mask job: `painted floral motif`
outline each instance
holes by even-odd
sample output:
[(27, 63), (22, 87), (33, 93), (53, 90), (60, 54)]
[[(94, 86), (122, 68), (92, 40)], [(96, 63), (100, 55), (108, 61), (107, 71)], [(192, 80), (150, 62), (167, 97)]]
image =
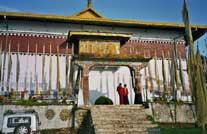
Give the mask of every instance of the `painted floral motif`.
[(62, 109), (59, 115), (59, 116), (62, 121), (66, 121), (70, 119), (71, 115), (70, 111), (67, 109), (63, 109), (63, 111)]
[(45, 114), (45, 117), (49, 120), (53, 119), (54, 115), (55, 117), (55, 113), (52, 109), (48, 109)]

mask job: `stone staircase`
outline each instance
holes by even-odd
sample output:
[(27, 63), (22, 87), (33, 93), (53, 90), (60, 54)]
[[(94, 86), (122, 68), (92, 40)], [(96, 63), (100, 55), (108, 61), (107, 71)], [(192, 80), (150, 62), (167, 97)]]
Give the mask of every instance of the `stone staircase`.
[[(159, 134), (159, 129), (155, 128), (158, 126), (147, 119), (146, 110), (145, 108), (140, 105), (92, 105), (94, 106), (90, 106), (92, 125), (94, 128), (94, 133), (97, 134)], [(154, 132), (152, 131), (154, 128)]]

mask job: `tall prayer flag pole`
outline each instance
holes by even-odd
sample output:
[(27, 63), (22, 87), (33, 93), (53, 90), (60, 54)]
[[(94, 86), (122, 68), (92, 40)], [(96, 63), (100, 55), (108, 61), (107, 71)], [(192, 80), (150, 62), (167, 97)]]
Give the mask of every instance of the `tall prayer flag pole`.
[(49, 66), (49, 94), (52, 89), (52, 55), (51, 57), (52, 53), (51, 42), (50, 44), (50, 55), (49, 59), (50, 57)]
[(38, 82), (37, 69), (37, 45), (36, 43), (35, 52), (35, 90), (38, 90)]
[(171, 86), (170, 82), (171, 84), (171, 65), (170, 56), (170, 52), (168, 50), (168, 90), (169, 90)]
[(197, 49), (196, 58), (196, 65), (195, 69), (196, 73), (195, 77), (194, 77), (196, 81), (195, 80), (196, 85), (196, 89), (194, 89), (195, 91), (195, 104), (196, 106), (197, 118), (199, 122), (203, 127), (203, 134), (206, 134), (206, 129), (205, 125), (207, 124), (207, 106), (206, 108), (207, 104), (207, 91), (205, 85), (205, 78), (203, 74), (203, 69), (202, 62), (200, 54), (199, 49)]
[(185, 86), (184, 79), (183, 75), (182, 66), (181, 54), (179, 54), (179, 71), (180, 79), (182, 87), (182, 90), (185, 91), (186, 91)]
[(60, 78), (59, 62), (59, 46), (57, 46), (57, 76), (56, 83), (57, 89), (60, 94), (61, 91)]
[(75, 88), (74, 83), (74, 74), (75, 68), (74, 63), (71, 58), (70, 62), (70, 66), (69, 75), (69, 83), (71, 84), (69, 84), (72, 95), (74, 92), (74, 86)]
[(177, 92), (175, 88), (175, 79), (176, 75), (175, 77), (176, 73), (176, 69), (175, 66), (176, 68), (175, 61), (176, 57), (175, 59), (176, 51), (175, 53), (176, 49), (175, 48), (176, 42), (174, 38), (172, 49), (172, 53), (171, 64), (171, 69), (170, 67), (171, 71), (171, 74), (170, 72), (171, 76), (170, 79), (171, 77), (171, 83), (173, 94), (173, 98), (176, 102), (177, 98)]
[[(207, 77), (207, 65), (206, 61), (207, 59), (205, 55), (204, 57), (204, 71), (206, 79)], [(207, 42), (205, 38), (205, 44), (207, 50)]]
[(199, 64), (199, 56), (197, 56), (197, 64), (196, 62), (196, 58), (194, 54), (193, 38), (191, 28), (189, 21), (188, 11), (187, 7), (186, 0), (184, 0), (183, 8), (182, 11), (183, 21), (185, 25), (185, 31), (187, 42), (189, 45), (189, 66), (190, 78), (190, 82), (192, 86), (193, 96), (193, 101), (195, 102), (195, 106), (197, 117), (198, 123), (202, 125), (203, 130), (203, 134), (207, 133), (206, 132), (205, 124), (207, 124), (207, 103), (206, 88), (202, 86), (203, 84), (201, 80), (203, 74), (200, 73), (201, 69)]
[(166, 96), (167, 87), (166, 76), (165, 64), (164, 61), (165, 63), (164, 59), (165, 61), (164, 53), (162, 50), (162, 72), (163, 80), (164, 94), (164, 99)]
[(30, 91), (34, 90), (33, 89), (33, 81), (32, 72), (30, 72)]
[(70, 68), (69, 60), (68, 47), (68, 43), (66, 43), (66, 91), (67, 95), (72, 95), (72, 93), (69, 82), (69, 78)]
[[(201, 56), (199, 50), (197, 46), (196, 60), (197, 58), (197, 64), (198, 68), (197, 66), (198, 72), (200, 75), (200, 79), (202, 88), (205, 89), (206, 88), (205, 85), (205, 78), (203, 74), (203, 68)], [(206, 95), (206, 102), (207, 100), (207, 91), (205, 90), (204, 89), (203, 94)]]
[(3, 64), (2, 80), (2, 86), (3, 84), (2, 89), (2, 91), (4, 91), (4, 87), (5, 75), (6, 71), (5, 73), (6, 66), (7, 54), (8, 38), (9, 37), (8, 34), (9, 36), (8, 31), (8, 22), (6, 18), (6, 16), (4, 16), (6, 27), (6, 38), (4, 51)]
[(28, 43), (27, 53), (26, 56), (27, 54), (26, 61), (26, 67), (25, 78), (24, 82), (25, 84), (24, 91), (28, 90), (27, 89), (27, 81), (28, 77), (27, 79), (28, 71), (28, 64), (29, 60), (28, 62), (29, 58), (28, 60), (29, 56), (28, 58), (29, 54), (29, 48), (30, 50), (29, 45), (29, 40)]
[(174, 65), (175, 79), (177, 91), (178, 90), (180, 89), (180, 82), (178, 74), (178, 69), (177, 56), (177, 50), (176, 45), (178, 44), (174, 43), (174, 52), (173, 50), (174, 54), (174, 58), (173, 56), (174, 62), (173, 61)]
[(204, 55), (203, 61), (204, 59), (204, 63), (203, 68), (205, 77), (207, 78), (206, 75), (207, 77), (207, 68), (206, 57)]
[(145, 97), (146, 103), (147, 105), (148, 97), (148, 92), (147, 94), (148, 90), (148, 79), (147, 68), (146, 70), (147, 67), (148, 66), (144, 67), (145, 79)]
[(3, 83), (2, 80), (2, 76), (1, 78), (2, 74), (2, 40), (0, 43), (0, 84), (2, 88)]
[(150, 87), (150, 91), (153, 92), (154, 88), (152, 76), (151, 67), (150, 63), (148, 63), (148, 69), (149, 75)]
[(160, 84), (159, 73), (157, 67), (157, 54), (155, 50), (155, 58), (154, 56), (155, 64), (154, 62), (155, 67), (155, 71), (156, 83), (158, 87), (158, 91), (160, 92)]
[(193, 95), (192, 90), (193, 89), (192, 86), (192, 81), (191, 76), (190, 72), (191, 74), (190, 69), (190, 65), (189, 54), (186, 58), (187, 68), (188, 79), (189, 87), (189, 93), (190, 91), (193, 99)]
[(10, 78), (12, 66), (12, 62), (11, 51), (11, 40), (9, 43), (9, 54), (8, 65), (7, 78), (7, 90), (9, 90), (10, 86)]
[(17, 59), (16, 64), (16, 89), (18, 92), (19, 83), (19, 79), (20, 69), (20, 65), (19, 52), (19, 41), (18, 44), (18, 49), (16, 57), (17, 58), (16, 61)]
[(43, 45), (43, 49), (42, 60), (42, 89), (44, 92), (45, 88), (45, 45)]

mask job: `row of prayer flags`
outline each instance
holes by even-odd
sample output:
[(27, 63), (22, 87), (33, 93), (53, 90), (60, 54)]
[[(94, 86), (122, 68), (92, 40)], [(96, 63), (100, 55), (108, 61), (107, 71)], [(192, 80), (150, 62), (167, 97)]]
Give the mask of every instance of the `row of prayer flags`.
[[(10, 86), (10, 80), (12, 68), (13, 62), (12, 64), (11, 48), (11, 44), (9, 41), (9, 48), (7, 53), (6, 50), (4, 56), (8, 56), (7, 69), (7, 82), (6, 88), (8, 92), (11, 87)], [(68, 78), (72, 72), (71, 71), (68, 52), (68, 46), (66, 46), (66, 69), (66, 89), (68, 93), (66, 93), (72, 95), (72, 93), (70, 85), (70, 78)], [(19, 86), (20, 68), (20, 60), (19, 53), (20, 45), (18, 42), (18, 46), (16, 56), (16, 70), (15, 74), (16, 78), (16, 89), (18, 92)], [(43, 46), (42, 63), (42, 89), (45, 90), (46, 90), (45, 69), (45, 45)], [(59, 46), (57, 46), (57, 80), (56, 84), (57, 83), (56, 87), (59, 92), (61, 92), (60, 75), (59, 50)], [(29, 52), (29, 42), (28, 44), (26, 62), (25, 76), (24, 79), (24, 89), (25, 91), (28, 90), (28, 77), (28, 68), (29, 56), (28, 58)], [(1, 77), (1, 76), (5, 74), (3, 72), (6, 70), (2, 69), (2, 57), (3, 53), (2, 48), (2, 40), (0, 43), (0, 81), (2, 86), (3, 92), (4, 90), (4, 86), (2, 81), (4, 81), (4, 77)], [(35, 90), (39, 89), (38, 88), (37, 65), (37, 45), (36, 43), (35, 54), (35, 65), (34, 74), (35, 74), (34, 78), (35, 84)], [(49, 85), (48, 89), (51, 90), (52, 90), (52, 68), (52, 64), (51, 49), (51, 45), (50, 43), (50, 48), (49, 75)], [(30, 77), (30, 83), (32, 83), (32, 79)], [(5, 63), (5, 60), (4, 61)]]

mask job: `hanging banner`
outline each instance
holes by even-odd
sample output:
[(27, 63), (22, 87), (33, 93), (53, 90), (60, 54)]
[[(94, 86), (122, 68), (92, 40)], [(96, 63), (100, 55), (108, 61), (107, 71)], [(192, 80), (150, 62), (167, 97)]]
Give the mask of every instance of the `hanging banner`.
[(165, 58), (163, 50), (162, 53), (162, 71), (163, 81), (164, 93), (165, 95), (167, 91), (167, 87), (166, 76), (165, 63)]
[(60, 95), (61, 92), (61, 88), (60, 79), (60, 74), (59, 61), (59, 46), (57, 46), (57, 76), (56, 83), (56, 87)]
[(155, 70), (155, 74), (156, 82), (158, 89), (159, 93), (160, 91), (160, 83), (159, 74), (157, 66), (158, 66), (157, 63), (157, 54), (155, 50), (155, 55), (154, 60), (155, 62), (154, 64), (155, 68), (154, 66)]
[(2, 83), (2, 78), (1, 80), (2, 72), (2, 42), (1, 40), (0, 47), (0, 82), (1, 88), (3, 84)]
[(35, 54), (35, 79), (34, 77), (35, 81), (35, 90), (38, 90), (38, 82), (37, 69), (37, 45), (36, 43)]
[(51, 50), (52, 52), (51, 43), (50, 45), (50, 55), (49, 59), (50, 57), (49, 64), (49, 86), (48, 90), (49, 88), (49, 94), (52, 89), (52, 58), (51, 54), (52, 56)]
[(151, 93), (154, 89), (154, 87), (152, 75), (150, 62), (149, 61), (148, 66), (149, 77), (150, 85), (150, 91)]
[(11, 51), (11, 41), (9, 44), (9, 54), (8, 65), (7, 78), (7, 91), (9, 91), (10, 85), (10, 78), (12, 66), (12, 62)]
[(17, 58), (16, 65), (16, 89), (18, 92), (19, 82), (20, 68), (20, 64), (19, 53), (19, 42), (18, 44), (18, 51), (16, 57)]
[(43, 91), (46, 90), (45, 83), (46, 85), (45, 80), (45, 45), (43, 45), (43, 49), (42, 60), (42, 89)]

